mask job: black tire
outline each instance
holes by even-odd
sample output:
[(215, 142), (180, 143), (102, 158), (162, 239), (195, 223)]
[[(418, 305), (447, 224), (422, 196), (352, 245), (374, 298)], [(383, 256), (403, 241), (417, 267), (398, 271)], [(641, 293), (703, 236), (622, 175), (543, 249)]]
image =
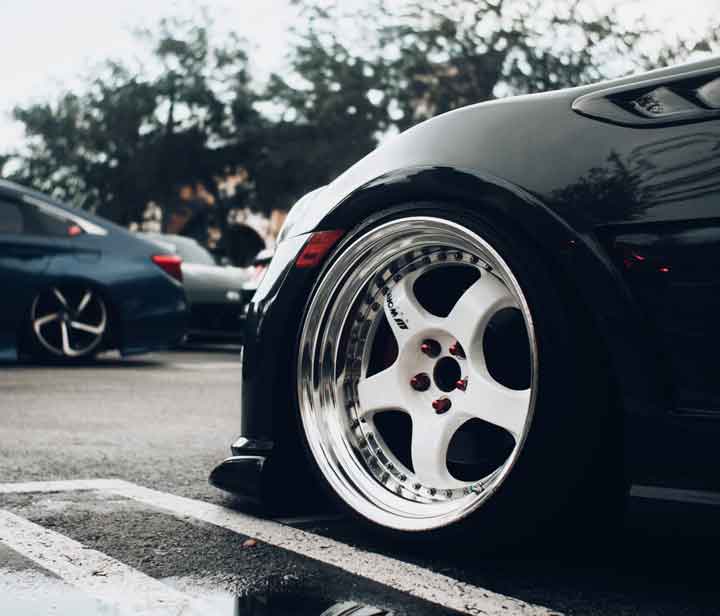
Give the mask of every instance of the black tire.
[[(467, 517), (451, 525), (423, 532), (425, 539), (445, 541), (471, 529), (475, 539), (473, 548), (495, 550), (506, 547), (581, 537), (594, 541), (612, 531), (616, 522), (621, 519), (627, 491), (623, 465), (621, 415), (614, 394), (604, 346), (585, 307), (561, 274), (552, 259), (542, 253), (532, 240), (503, 222), (459, 207), (434, 203), (416, 203), (390, 209), (385, 214), (352, 230), (330, 255), (308, 299), (302, 323), (324, 277), (335, 260), (357, 239), (386, 223), (417, 215), (438, 217), (461, 225), (486, 240), (511, 269), (527, 301), (534, 325), (538, 359), (536, 396), (533, 416), (525, 441), (512, 469), (495, 493)], [(300, 412), (296, 412), (303, 449), (320, 483), (336, 502), (364, 523), (369, 522), (344, 501), (331, 486), (315, 459)], [(369, 525), (396, 538), (417, 538), (418, 533)], [(296, 357), (300, 357), (301, 350), (298, 344)]]

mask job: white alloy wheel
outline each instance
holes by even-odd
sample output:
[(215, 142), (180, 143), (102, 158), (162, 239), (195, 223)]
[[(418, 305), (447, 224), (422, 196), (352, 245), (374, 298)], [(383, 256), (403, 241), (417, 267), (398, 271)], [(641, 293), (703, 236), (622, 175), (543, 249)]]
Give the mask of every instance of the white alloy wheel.
[(47, 290), (36, 297), (31, 308), (31, 328), (38, 347), (52, 356), (75, 359), (89, 356), (98, 349), (106, 333), (108, 320), (107, 308), (101, 296), (95, 291), (86, 287), (58, 286)]
[(537, 375), (537, 354), (533, 323), (527, 301), (510, 267), (487, 241), (463, 225), (432, 216), (411, 216), (387, 222), (345, 243), (321, 276), (306, 312), (300, 338), (297, 377), (300, 418), (312, 457), (333, 491), (354, 511), (382, 527), (404, 531), (429, 531), (454, 524), (482, 506), (505, 481), (523, 447), (533, 416)]

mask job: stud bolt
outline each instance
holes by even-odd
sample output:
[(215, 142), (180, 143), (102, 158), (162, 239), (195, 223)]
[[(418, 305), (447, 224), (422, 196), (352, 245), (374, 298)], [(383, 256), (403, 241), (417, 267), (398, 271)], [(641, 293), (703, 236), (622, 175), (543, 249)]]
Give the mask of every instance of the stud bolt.
[(449, 350), (450, 354), (456, 357), (463, 359), (466, 357), (463, 347), (461, 346), (459, 342), (455, 341), (450, 347)]
[(427, 339), (422, 342), (420, 348), (421, 352), (429, 357), (434, 358), (438, 356), (441, 351), (441, 347), (439, 343), (435, 340), (431, 339)]
[(456, 389), (463, 391), (466, 391), (467, 387), (467, 379), (461, 379), (457, 381), (456, 381), (455, 385)]
[(432, 405), (437, 414), (443, 414), (450, 410), (451, 406), (451, 401), (447, 398), (440, 398), (432, 402)]
[(425, 391), (429, 389), (431, 383), (430, 378), (427, 374), (423, 373), (419, 373), (410, 379), (410, 384), (413, 389), (420, 392)]

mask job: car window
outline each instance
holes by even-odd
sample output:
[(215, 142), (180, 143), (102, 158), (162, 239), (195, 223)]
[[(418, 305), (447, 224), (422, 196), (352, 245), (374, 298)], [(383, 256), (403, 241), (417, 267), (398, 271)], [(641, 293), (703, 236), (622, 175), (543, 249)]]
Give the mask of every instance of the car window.
[(47, 236), (68, 236), (70, 229), (73, 225), (72, 221), (58, 213), (52, 212), (33, 204), (24, 203), (21, 205), (24, 222), (24, 228), (23, 232), (27, 234)]
[(18, 204), (6, 200), (0, 199), (0, 234), (19, 234), (23, 233), (24, 227), (23, 217)]

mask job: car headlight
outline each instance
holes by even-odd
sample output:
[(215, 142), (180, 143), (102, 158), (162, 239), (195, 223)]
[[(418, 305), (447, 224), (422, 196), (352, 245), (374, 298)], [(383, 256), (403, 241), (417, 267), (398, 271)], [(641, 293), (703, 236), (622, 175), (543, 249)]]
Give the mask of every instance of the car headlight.
[(298, 200), (290, 210), (278, 236), (277, 242), (280, 243), (293, 235), (293, 229), (297, 226), (298, 222), (302, 221), (305, 217), (315, 198), (324, 186), (312, 191), (306, 194)]

